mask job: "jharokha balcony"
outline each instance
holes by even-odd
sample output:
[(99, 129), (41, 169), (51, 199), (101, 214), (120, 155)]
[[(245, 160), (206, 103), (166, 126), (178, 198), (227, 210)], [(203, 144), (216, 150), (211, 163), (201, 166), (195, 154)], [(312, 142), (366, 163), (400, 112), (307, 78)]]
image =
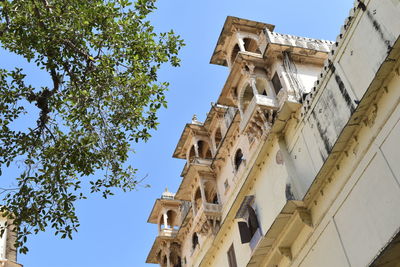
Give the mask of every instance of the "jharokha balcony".
[(208, 203), (201, 203), (198, 210), (196, 212), (193, 222), (194, 227), (194, 231), (199, 233), (202, 234), (208, 234), (211, 230), (211, 233), (215, 234), (219, 228), (219, 224), (221, 220), (222, 209), (222, 205), (220, 204)]
[(182, 171), (182, 172), (181, 176), (185, 176), (191, 168), (194, 169), (201, 169), (208, 168), (210, 167), (212, 163), (212, 159), (210, 158), (205, 158), (195, 157), (191, 157), (186, 163)]
[(264, 134), (269, 132), (269, 130), (275, 119), (276, 113), (280, 106), (277, 97), (278, 90), (275, 91), (272, 85), (267, 80), (258, 78), (254, 78), (249, 80), (248, 84), (240, 98), (240, 107), (241, 117), (240, 128), (241, 132), (247, 133), (250, 139), (259, 138)]
[(183, 177), (183, 179), (176, 195), (179, 199), (186, 201), (191, 202), (192, 214), (192, 226), (195, 232), (202, 234), (215, 233), (218, 231), (221, 218), (222, 205), (217, 191), (217, 186), (214, 173), (210, 165), (212, 160), (202, 159), (203, 164), (195, 164), (197, 165), (190, 164), (188, 170)]

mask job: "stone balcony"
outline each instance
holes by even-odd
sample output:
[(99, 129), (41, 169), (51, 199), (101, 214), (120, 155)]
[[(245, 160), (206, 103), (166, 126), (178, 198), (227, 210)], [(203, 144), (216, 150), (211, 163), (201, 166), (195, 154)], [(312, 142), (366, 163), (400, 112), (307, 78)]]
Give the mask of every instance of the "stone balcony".
[(196, 166), (201, 168), (204, 167), (211, 167), (212, 161), (212, 159), (207, 159), (196, 157), (186, 162), (186, 163), (182, 171), (181, 176), (185, 176), (185, 175), (192, 166)]
[(221, 221), (222, 209), (222, 205), (220, 204), (206, 203), (202, 203), (193, 220), (193, 224), (195, 232), (197, 232), (201, 234), (207, 234), (211, 228), (213, 234), (217, 230), (219, 226), (219, 222)]
[(259, 95), (254, 95), (243, 114), (239, 127), (241, 132), (247, 133), (251, 139), (262, 136), (264, 133), (268, 132), (275, 118), (276, 112), (279, 108), (279, 104), (276, 99), (268, 96), (257, 94)]
[(175, 238), (178, 232), (178, 229), (170, 228), (164, 228), (159, 231), (159, 235), (160, 237), (171, 238)]

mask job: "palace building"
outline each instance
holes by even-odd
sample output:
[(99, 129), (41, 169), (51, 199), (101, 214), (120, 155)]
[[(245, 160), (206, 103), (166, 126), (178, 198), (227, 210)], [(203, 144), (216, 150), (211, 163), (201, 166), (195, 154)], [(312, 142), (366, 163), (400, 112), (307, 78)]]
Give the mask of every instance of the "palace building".
[[(22, 265), (17, 263), (17, 251), (15, 248), (14, 244), (16, 240), (16, 233), (12, 231), (11, 232), (12, 221), (7, 219), (4, 217), (0, 215), (0, 233), (2, 233), (0, 239), (0, 266), (3, 267), (22, 267)], [(6, 225), (7, 220), (8, 221), (8, 226), (6, 226)]]
[(375, 266), (400, 267), (400, 117), (400, 0), (360, 0), (355, 3), (334, 42), (282, 34), (274, 32), (274, 25), (233, 17), (227, 17), (210, 62), (229, 68), (229, 75), (216, 103), (212, 105), (204, 122), (199, 122), (195, 116), (184, 128), (172, 157), (186, 161), (181, 174), (183, 180), (175, 194), (166, 190), (153, 206), (148, 222), (158, 226), (158, 234), (145, 262), (167, 267), (194, 266), (238, 267), (247, 266), (266, 266), (270, 267), (297, 266), (310, 267)]

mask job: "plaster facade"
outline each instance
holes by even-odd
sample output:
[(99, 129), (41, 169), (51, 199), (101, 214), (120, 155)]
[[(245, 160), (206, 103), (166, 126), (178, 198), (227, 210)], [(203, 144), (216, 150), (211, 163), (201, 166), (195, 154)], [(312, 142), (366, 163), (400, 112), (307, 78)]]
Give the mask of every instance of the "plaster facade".
[(171, 267), (186, 266), (311, 266), (400, 266), (400, 168), (398, 162), (400, 155), (400, 2), (396, 0), (365, 0), (355, 2), (335, 42), (293, 36), (276, 33), (273, 25), (231, 17), (227, 18), (210, 63), (228, 66), (230, 72), (216, 104), (212, 106), (204, 123), (195, 118), (185, 126), (173, 156), (187, 161), (182, 173), (182, 182), (176, 194), (165, 192), (155, 205), (148, 221), (159, 225), (159, 234), (145, 262)]

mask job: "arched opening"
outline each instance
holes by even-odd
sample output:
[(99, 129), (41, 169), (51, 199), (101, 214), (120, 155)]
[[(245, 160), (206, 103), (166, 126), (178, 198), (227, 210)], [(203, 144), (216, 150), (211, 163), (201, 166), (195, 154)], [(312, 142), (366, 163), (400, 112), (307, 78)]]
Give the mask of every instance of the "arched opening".
[(235, 168), (235, 170), (238, 170), (243, 160), (243, 154), (241, 149), (238, 149), (235, 154), (234, 162)]
[(240, 48), (238, 44), (236, 44), (232, 50), (231, 57), (231, 61), (230, 59), (231, 64), (232, 66), (240, 50)]
[(259, 94), (262, 95), (267, 96), (268, 94), (267, 92), (268, 84), (266, 79), (258, 78), (256, 80), (256, 87)]
[(212, 199), (212, 203), (215, 204), (219, 204), (219, 202), (217, 194), (215, 193)]
[(195, 158), (196, 157), (195, 146), (193, 145), (190, 150), (189, 155), (189, 162), (192, 162)]
[(219, 204), (218, 201), (217, 190), (216, 185), (215, 183), (211, 181), (207, 181), (204, 185), (205, 195), (206, 193), (206, 199), (207, 203)]
[(174, 250), (170, 254), (170, 262), (173, 267), (179, 267), (183, 266), (181, 264), (181, 259)]
[(182, 261), (180, 257), (178, 255), (177, 262), (175, 265), (174, 263), (174, 267), (181, 267), (182, 265), (181, 261), (182, 263)]
[(257, 53), (257, 54), (261, 54), (261, 52), (259, 48), (258, 47), (257, 41), (251, 38), (243, 38), (244, 49), (248, 52)]
[(163, 261), (164, 266), (167, 266), (167, 256), (165, 255), (164, 254)]
[(220, 127), (218, 127), (216, 131), (214, 136), (214, 140), (216, 148), (218, 148), (222, 140), (222, 135)]
[(159, 224), (159, 229), (161, 230), (165, 228), (163, 214), (161, 217), (160, 215)]
[(167, 224), (169, 228), (173, 228), (176, 224), (176, 220), (177, 216), (176, 212), (172, 210), (169, 210), (167, 213)]
[(245, 112), (249, 104), (252, 100), (254, 96), (253, 91), (253, 90), (250, 84), (247, 84), (244, 90), (241, 100), (241, 105), (243, 113)]
[(194, 251), (199, 244), (199, 242), (198, 238), (197, 233), (194, 233), (192, 237), (192, 248)]
[(212, 156), (209, 144), (206, 142), (201, 140), (201, 141), (198, 142), (198, 149), (200, 158), (207, 159), (212, 159)]
[(195, 209), (197, 212), (200, 208), (202, 203), (201, 191), (199, 187), (196, 191), (194, 198), (195, 205)]
[(159, 263), (160, 261), (161, 263), (161, 255), (162, 251), (160, 250), (159, 250), (156, 257)]
[(207, 151), (206, 149), (205, 158), (208, 159), (212, 159), (212, 156), (210, 148), (208, 147)]

